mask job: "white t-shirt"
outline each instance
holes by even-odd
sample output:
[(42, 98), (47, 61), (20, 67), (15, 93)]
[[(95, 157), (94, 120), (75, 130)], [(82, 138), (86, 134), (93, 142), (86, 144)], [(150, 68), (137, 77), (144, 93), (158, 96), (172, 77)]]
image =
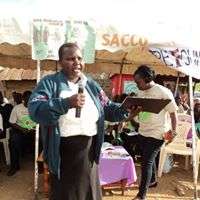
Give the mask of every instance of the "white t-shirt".
[(147, 90), (139, 90), (138, 95), (136, 96), (141, 97), (149, 98), (162, 99), (171, 99), (171, 102), (165, 106), (165, 107), (161, 112), (157, 114), (148, 112), (140, 112), (138, 116), (138, 121), (140, 125), (139, 128), (139, 133), (144, 136), (147, 137), (152, 137), (158, 139), (162, 139), (164, 133), (171, 129), (171, 123), (169, 115), (169, 113), (177, 112), (175, 111), (178, 109), (176, 104), (172, 93), (169, 89), (158, 84), (155, 84), (154, 86)]
[[(75, 108), (69, 109), (67, 113), (63, 115), (59, 118), (59, 124), (60, 132), (62, 137), (67, 137), (71, 136), (80, 135), (92, 136), (97, 134), (97, 122), (99, 115), (97, 108), (89, 94), (86, 89), (84, 89), (85, 99), (85, 103), (83, 107), (81, 109), (81, 114), (80, 118), (76, 118), (75, 115)], [(78, 89), (78, 85), (68, 81), (68, 84), (70, 88), (70, 90), (65, 90), (61, 91), (60, 96), (62, 98), (66, 98), (71, 96), (75, 94), (77, 94)]]
[(19, 125), (20, 125), (21, 121), (24, 117), (29, 116), (28, 108), (24, 106), (24, 104), (22, 103), (20, 104), (19, 104), (15, 106), (14, 107), (11, 113), (9, 121), (10, 123), (15, 124), (15, 123)]

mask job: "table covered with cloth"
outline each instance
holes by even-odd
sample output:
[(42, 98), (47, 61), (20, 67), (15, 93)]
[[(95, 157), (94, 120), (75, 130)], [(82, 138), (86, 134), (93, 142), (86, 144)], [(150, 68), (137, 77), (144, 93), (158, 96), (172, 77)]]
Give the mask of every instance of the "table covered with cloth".
[(100, 182), (101, 185), (105, 185), (117, 182), (122, 180), (126, 180), (126, 184), (129, 185), (137, 181), (137, 177), (134, 163), (132, 158), (122, 146), (114, 146), (113, 149), (109, 149), (105, 150), (101, 153), (99, 168)]

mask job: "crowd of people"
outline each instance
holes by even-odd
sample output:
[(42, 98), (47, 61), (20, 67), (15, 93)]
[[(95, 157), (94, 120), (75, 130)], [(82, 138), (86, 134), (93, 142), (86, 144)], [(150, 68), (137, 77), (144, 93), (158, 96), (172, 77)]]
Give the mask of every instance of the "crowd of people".
[(27, 106), (28, 101), (31, 94), (31, 91), (24, 91), (24, 93), (22, 94), (17, 92), (13, 92), (12, 95), (12, 99), (9, 101), (4, 97), (2, 92), (0, 92), (0, 127), (1, 131), (0, 138), (5, 138), (7, 133), (7, 129), (9, 129), (9, 141), (10, 163), (10, 167), (7, 173), (7, 176), (13, 176), (20, 168), (20, 159), (24, 152), (29, 151), (30, 151), (31, 146), (33, 149), (34, 145), (34, 134), (30, 134), (35, 132), (35, 127), (36, 123), (31, 120), (29, 114)]
[[(190, 107), (183, 101), (179, 95), (174, 97), (172, 91), (168, 88), (154, 82), (155, 78), (155, 73), (149, 66), (143, 65), (139, 66), (133, 75), (134, 80), (138, 88), (138, 93), (123, 94), (110, 100), (98, 83), (84, 73), (84, 63), (81, 50), (76, 43), (66, 43), (60, 47), (58, 53), (61, 70), (52, 75), (49, 75), (43, 78), (32, 92), (26, 91), (22, 94), (14, 92), (12, 104), (5, 103), (2, 93), (0, 93), (0, 137), (5, 137), (6, 129), (10, 128), (10, 141), (11, 164), (7, 175), (12, 177), (20, 168), (20, 157), (24, 145), (28, 139), (27, 137), (34, 135), (36, 123), (39, 123), (42, 138), (43, 148), (43, 158), (48, 167), (50, 175), (50, 189), (49, 200), (101, 200), (102, 196), (98, 172), (98, 167), (102, 143), (106, 141), (116, 145), (123, 145), (129, 154), (136, 160), (136, 155), (141, 155), (141, 179), (139, 185), (139, 190), (136, 196), (132, 200), (145, 200), (147, 194), (148, 188), (157, 186), (156, 170), (160, 148), (165, 141), (165, 133), (170, 133), (170, 141), (176, 136), (177, 118), (177, 113), (190, 113)], [(135, 96), (143, 98), (170, 99), (170, 102), (157, 114), (144, 111), (141, 106), (132, 106), (128, 108), (124, 108), (121, 104), (127, 96)], [(200, 101), (196, 101), (194, 107), (194, 115), (196, 123), (200, 122)], [(129, 132), (135, 132), (135, 135), (130, 135)]]

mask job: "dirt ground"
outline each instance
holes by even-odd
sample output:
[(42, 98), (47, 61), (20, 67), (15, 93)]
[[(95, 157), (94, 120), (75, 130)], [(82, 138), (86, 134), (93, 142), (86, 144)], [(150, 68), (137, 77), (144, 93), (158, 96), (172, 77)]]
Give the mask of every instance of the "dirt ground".
[[(0, 200), (31, 200), (35, 199), (40, 200), (47, 200), (44, 195), (42, 191), (42, 174), (39, 175), (39, 188), (38, 195), (36, 198), (33, 191), (33, 183), (34, 177), (33, 179), (34, 171), (33, 160), (33, 156), (30, 155), (22, 160), (21, 170), (11, 177), (7, 177), (6, 173), (8, 169), (4, 162), (0, 159), (0, 166), (1, 170), (0, 175)], [(176, 158), (176, 162), (174, 167), (168, 174), (164, 174), (159, 180), (159, 185), (155, 188), (149, 189), (147, 199), (150, 200), (189, 200), (193, 199), (193, 188), (192, 177), (193, 177), (191, 167), (188, 171), (184, 170), (184, 160)], [(121, 195), (121, 191), (118, 189), (113, 189), (111, 195), (108, 190), (104, 196), (102, 200), (130, 200), (134, 197), (138, 189), (137, 182), (134, 186), (126, 190), (124, 196)], [(184, 196), (179, 196), (175, 189), (177, 185), (181, 186), (184, 190), (185, 194)], [(137, 167), (137, 171), (138, 177), (140, 174), (140, 167), (138, 163), (136, 163)], [(197, 181), (200, 182), (200, 180)]]

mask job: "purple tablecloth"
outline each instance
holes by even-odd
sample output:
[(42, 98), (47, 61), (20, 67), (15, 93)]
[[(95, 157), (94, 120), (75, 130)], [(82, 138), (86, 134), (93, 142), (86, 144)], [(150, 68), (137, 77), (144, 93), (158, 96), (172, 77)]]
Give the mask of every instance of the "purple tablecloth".
[(100, 184), (103, 185), (112, 183), (117, 182), (123, 179), (127, 179), (127, 184), (129, 185), (133, 183), (137, 180), (137, 177), (134, 163), (132, 158), (126, 151), (123, 147), (119, 146), (118, 146), (113, 150), (107, 150), (102, 153), (101, 154), (100, 162), (99, 166)]

